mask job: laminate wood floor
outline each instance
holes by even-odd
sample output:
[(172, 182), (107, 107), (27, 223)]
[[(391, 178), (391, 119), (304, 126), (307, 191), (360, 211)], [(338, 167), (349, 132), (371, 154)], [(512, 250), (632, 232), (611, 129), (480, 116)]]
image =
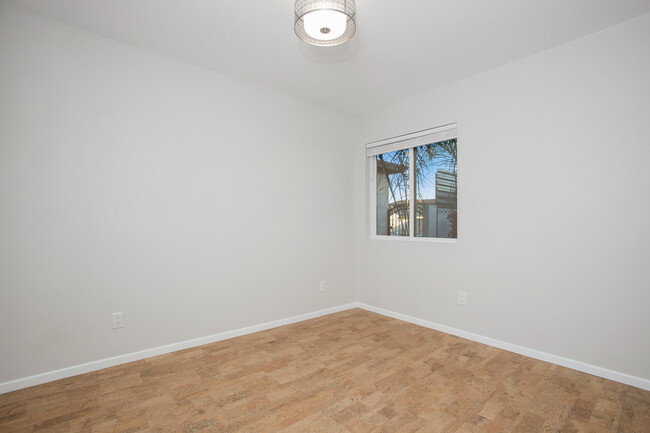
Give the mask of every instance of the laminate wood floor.
[(338, 433), (371, 432), (627, 432), (650, 432), (650, 392), (473, 342), (369, 312), (355, 309), (229, 340), (143, 360), (0, 395), (0, 432), (319, 432)]

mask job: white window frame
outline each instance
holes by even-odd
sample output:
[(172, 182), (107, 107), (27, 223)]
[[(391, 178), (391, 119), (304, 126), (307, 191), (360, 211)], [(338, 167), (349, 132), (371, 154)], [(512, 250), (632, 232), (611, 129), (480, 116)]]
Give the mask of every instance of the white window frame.
[[(415, 213), (414, 186), (415, 176), (413, 165), (414, 148), (422, 145), (454, 138), (458, 139), (456, 122), (438, 127), (398, 136), (366, 144), (366, 158), (368, 162), (369, 173), (370, 239), (375, 240), (380, 240), (453, 244), (458, 243), (459, 234), (454, 238), (414, 237), (415, 223)], [(377, 170), (376, 155), (402, 149), (409, 149), (409, 236), (377, 235), (377, 187), (376, 174)], [(459, 170), (457, 166), (457, 180)]]

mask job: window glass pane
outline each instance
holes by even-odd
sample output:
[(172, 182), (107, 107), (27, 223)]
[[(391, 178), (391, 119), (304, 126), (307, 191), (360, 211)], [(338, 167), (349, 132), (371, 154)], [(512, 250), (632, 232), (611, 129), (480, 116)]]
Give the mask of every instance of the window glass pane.
[(405, 149), (377, 155), (376, 189), (377, 193), (377, 235), (404, 236), (409, 236), (409, 150)]
[(457, 139), (452, 139), (421, 146), (414, 148), (415, 172), (415, 195), (416, 199), (414, 232), (417, 237), (457, 238)]

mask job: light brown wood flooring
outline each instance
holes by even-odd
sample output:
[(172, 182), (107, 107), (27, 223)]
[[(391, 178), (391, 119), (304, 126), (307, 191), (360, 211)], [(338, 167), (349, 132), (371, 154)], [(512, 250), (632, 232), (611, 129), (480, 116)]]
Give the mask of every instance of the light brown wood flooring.
[(326, 432), (330, 433), (361, 432), (627, 432), (650, 432), (650, 392), (638, 389), (361, 310), (355, 309), (250, 335), (143, 360), (0, 395), (0, 432)]

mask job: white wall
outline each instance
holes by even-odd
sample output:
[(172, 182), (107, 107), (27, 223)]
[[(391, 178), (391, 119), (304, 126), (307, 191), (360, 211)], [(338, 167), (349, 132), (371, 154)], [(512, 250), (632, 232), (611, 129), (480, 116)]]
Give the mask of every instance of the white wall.
[[(353, 213), (353, 119), (302, 100), (161, 57), (2, 6), (0, 8), (0, 383), (51, 370), (344, 304), (354, 299), (354, 228), (349, 223)], [(111, 312), (124, 312), (125, 329), (111, 330)], [(320, 279), (327, 280), (327, 293), (318, 292)]]
[[(361, 302), (515, 344), (633, 375), (650, 380), (650, 55), (650, 14), (551, 50), (392, 105), (363, 116), (357, 148), (357, 299)], [(374, 211), (368, 209), (367, 179), (363, 143), (453, 122), (459, 123), (459, 241), (456, 245), (369, 240), (368, 222)], [(468, 291), (469, 306), (457, 306), (457, 290)]]
[[(650, 379), (650, 289), (650, 193), (650, 59), (650, 15), (435, 91), (426, 93), (355, 119), (292, 97), (161, 57), (0, 6), (0, 382), (342, 304), (355, 300), (516, 344)], [(460, 151), (459, 243), (451, 244), (370, 241), (364, 142), (457, 121)], [(125, 329), (110, 330), (110, 312), (124, 311)], [(469, 292), (469, 306), (456, 306), (456, 292), (461, 289)], [(318, 293), (320, 279), (327, 280), (328, 292)]]

